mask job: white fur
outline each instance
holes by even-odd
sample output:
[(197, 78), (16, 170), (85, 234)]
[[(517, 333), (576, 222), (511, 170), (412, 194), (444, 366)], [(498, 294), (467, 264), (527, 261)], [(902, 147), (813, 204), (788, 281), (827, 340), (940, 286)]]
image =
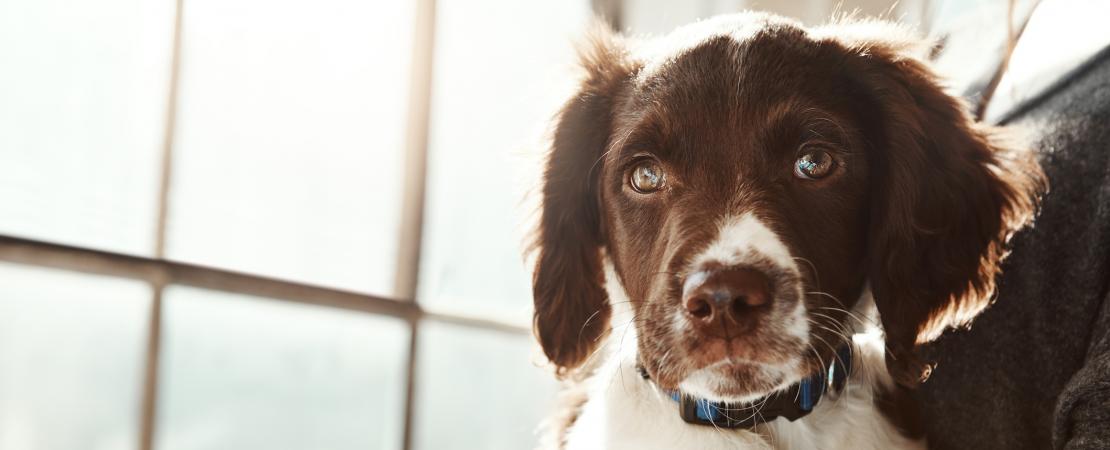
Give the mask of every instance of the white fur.
[(775, 264), (794, 273), (800, 272), (797, 265), (786, 246), (773, 231), (751, 213), (746, 213), (740, 216), (726, 216), (720, 221), (717, 238), (703, 251), (693, 258), (692, 267), (697, 268), (715, 262), (727, 266), (745, 263), (744, 258), (751, 252), (767, 257)]
[[(734, 266), (754, 263), (757, 258), (766, 260), (786, 271), (798, 275), (800, 269), (786, 246), (773, 231), (751, 213), (738, 216), (725, 216), (719, 223), (717, 235), (706, 248), (692, 258), (683, 287), (684, 298), (710, 276), (707, 267), (720, 266)], [(719, 368), (731, 361), (722, 361), (716, 364), (697, 370), (680, 383), (680, 389), (693, 395), (718, 401), (745, 402), (760, 397), (755, 395), (749, 397), (721, 398), (718, 387), (726, 383)], [(800, 285), (795, 297), (799, 299), (788, 313), (775, 318), (785, 324), (785, 332), (809, 344), (809, 325)], [(767, 379), (796, 379), (801, 377), (799, 360), (783, 367), (767, 367), (768, 374)], [(686, 320), (678, 313), (675, 330), (682, 330)], [(792, 383), (785, 382), (776, 388), (785, 388)], [(611, 286), (609, 290), (621, 289), (619, 285)]]
[[(728, 381), (722, 373), (728, 364), (738, 362), (733, 359), (719, 361), (711, 365), (695, 371), (679, 383), (679, 389), (698, 398), (735, 403), (747, 403), (763, 397), (759, 394), (753, 394), (746, 396), (721, 396), (719, 386), (727, 385)], [(800, 370), (801, 360), (799, 359), (787, 365), (780, 367), (761, 366), (760, 370), (764, 379), (783, 379), (784, 381), (771, 390), (785, 389), (794, 383), (788, 380), (800, 379), (802, 375)]]
[(860, 301), (855, 313), (872, 323), (855, 324), (853, 371), (843, 391), (825, 395), (812, 413), (794, 422), (781, 418), (749, 430), (728, 430), (685, 423), (679, 416), (678, 405), (649, 381), (641, 378), (635, 369), (637, 353), (634, 327), (626, 323), (625, 311), (614, 315), (614, 331), (598, 355), (608, 359), (588, 382), (588, 399), (567, 435), (566, 450), (675, 449), (751, 449), (774, 448), (805, 449), (923, 449), (925, 442), (906, 439), (880, 414), (873, 402), (877, 390), (891, 387), (893, 382), (884, 365), (882, 333), (876, 327), (876, 313), (869, 292)]

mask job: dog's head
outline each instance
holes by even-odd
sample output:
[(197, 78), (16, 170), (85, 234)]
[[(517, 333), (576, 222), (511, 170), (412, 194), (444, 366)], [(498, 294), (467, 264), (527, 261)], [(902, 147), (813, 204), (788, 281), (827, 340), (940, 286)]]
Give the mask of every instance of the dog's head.
[(946, 327), (965, 323), (988, 304), (1007, 238), (1031, 219), (1042, 180), (1031, 154), (1002, 144), (994, 130), (971, 122), (961, 103), (942, 92), (930, 71), (909, 53), (915, 43), (893, 26), (865, 22), (807, 30), (792, 22), (766, 15), (742, 14), (694, 24), (657, 41), (635, 43), (598, 31), (583, 52), (584, 81), (558, 117), (544, 176), (534, 284), (535, 329), (548, 358), (563, 369), (579, 366), (609, 329), (610, 303), (606, 292), (604, 262), (607, 257), (631, 304), (642, 364), (662, 388), (682, 388), (708, 398), (733, 401), (754, 398), (808, 376), (832, 356), (848, 314), (869, 283), (884, 326), (890, 371), (903, 385), (914, 385), (930, 367), (914, 355), (915, 346), (936, 337)]

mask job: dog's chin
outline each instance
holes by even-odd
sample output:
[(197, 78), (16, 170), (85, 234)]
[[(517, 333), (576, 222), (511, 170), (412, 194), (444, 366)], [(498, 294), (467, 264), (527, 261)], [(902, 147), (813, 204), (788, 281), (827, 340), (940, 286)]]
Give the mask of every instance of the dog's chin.
[(750, 362), (741, 362), (724, 360), (694, 371), (679, 383), (679, 390), (686, 394), (716, 402), (739, 403), (749, 403), (760, 399), (773, 392), (784, 389), (796, 383), (802, 378), (799, 370), (800, 362), (782, 365), (773, 365)]

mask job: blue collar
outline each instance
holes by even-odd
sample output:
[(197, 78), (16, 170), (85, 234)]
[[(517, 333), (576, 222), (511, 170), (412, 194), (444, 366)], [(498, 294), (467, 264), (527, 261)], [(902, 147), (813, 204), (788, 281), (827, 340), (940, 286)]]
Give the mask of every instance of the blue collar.
[[(748, 428), (783, 417), (793, 421), (805, 416), (813, 410), (825, 392), (829, 390), (838, 391), (842, 389), (851, 371), (852, 353), (850, 345), (845, 345), (837, 351), (836, 356), (825, 370), (805, 379), (785, 390), (777, 391), (765, 397), (746, 404), (731, 404), (700, 399), (674, 391), (669, 392), (672, 399), (679, 404), (680, 415), (683, 420), (692, 424), (706, 425), (722, 428)], [(641, 371), (641, 375), (648, 379), (645, 371)]]

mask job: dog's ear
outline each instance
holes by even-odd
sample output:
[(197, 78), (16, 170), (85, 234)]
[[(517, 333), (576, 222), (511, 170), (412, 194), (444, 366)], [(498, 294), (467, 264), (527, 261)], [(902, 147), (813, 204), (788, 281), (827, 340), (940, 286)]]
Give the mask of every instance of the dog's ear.
[(860, 34), (847, 33), (853, 41), (840, 43), (850, 51), (849, 76), (859, 81), (860, 96), (871, 99), (867, 114), (872, 205), (868, 275), (886, 335), (888, 366), (897, 383), (912, 388), (927, 378), (933, 366), (916, 355), (916, 346), (933, 340), (948, 327), (965, 325), (990, 303), (1008, 238), (1032, 220), (1038, 200), (1047, 185), (1031, 151), (1003, 139), (1000, 130), (973, 122), (962, 102), (944, 93), (931, 70), (909, 54), (914, 50), (909, 39), (861, 39)]
[(583, 363), (609, 327), (610, 308), (604, 286), (603, 254), (604, 238), (598, 178), (602, 170), (602, 157), (609, 140), (615, 96), (630, 75), (631, 68), (622, 42), (602, 25), (596, 25), (579, 49), (580, 63), (585, 73), (577, 92), (563, 107), (556, 119), (551, 148), (545, 163), (541, 196), (540, 218), (533, 249), (538, 253), (533, 275), (534, 329), (546, 355), (562, 373)]

